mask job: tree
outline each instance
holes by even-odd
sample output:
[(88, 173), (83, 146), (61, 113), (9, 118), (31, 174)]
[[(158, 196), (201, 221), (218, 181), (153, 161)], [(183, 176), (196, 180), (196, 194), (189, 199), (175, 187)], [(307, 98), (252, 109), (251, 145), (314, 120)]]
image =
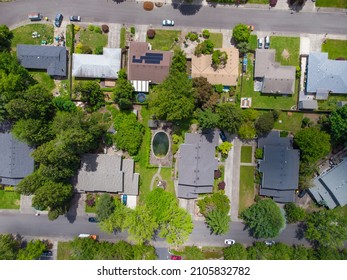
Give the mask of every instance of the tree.
[(25, 248), (19, 250), (17, 259), (22, 260), (34, 260), (39, 258), (42, 254), (45, 249), (46, 251), (46, 244), (40, 240), (31, 240), (26, 246)]
[(249, 40), (250, 35), (251, 31), (249, 29), (247, 25), (243, 24), (240, 23), (235, 26), (232, 32), (232, 36), (234, 40), (238, 43), (243, 42), (248, 42)]
[(72, 102), (69, 98), (58, 96), (53, 99), (53, 104), (57, 110), (61, 111), (74, 112), (78, 109), (77, 108), (73, 101)]
[(306, 248), (302, 245), (293, 245), (293, 248), (292, 255), (291, 259), (296, 260), (307, 260), (308, 258), (308, 252)]
[(328, 247), (337, 248), (343, 245), (343, 241), (347, 239), (347, 217), (341, 215), (334, 211), (330, 210), (323, 210), (314, 212), (307, 215), (305, 222), (306, 226), (305, 237), (315, 245)]
[(213, 113), (211, 109), (208, 109), (204, 110), (198, 109), (195, 114), (199, 124), (199, 127), (201, 127), (201, 129), (209, 129), (214, 128), (218, 125), (219, 121), (219, 117), (218, 114), (214, 113)]
[(248, 42), (242, 41), (243, 42), (239, 42), (237, 45), (238, 50), (239, 48), (240, 55), (243, 55), (247, 53), (248, 51), (249, 53), (250, 48), (250, 44)]
[(81, 101), (86, 103), (88, 112), (92, 112), (97, 110), (100, 108), (105, 105), (105, 97), (102, 91), (101, 91), (99, 83), (95, 81), (89, 81), (85, 82), (79, 82), (75, 88), (75, 92), (76, 94), (80, 94), (81, 97)]
[(313, 163), (325, 156), (329, 153), (330, 149), (330, 136), (325, 132), (321, 131), (315, 127), (311, 127), (301, 130), (295, 134), (294, 141), (295, 145), (300, 149), (300, 155), (302, 160), (306, 162)]
[(231, 148), (232, 148), (232, 144), (230, 142), (224, 141), (226, 142), (222, 142), (218, 147), (219, 148), (217, 148), (219, 152), (221, 152), (223, 158), (227, 158), (228, 156), (228, 154)]
[(206, 223), (210, 229), (212, 234), (213, 233), (218, 235), (225, 234), (229, 231), (229, 226), (230, 218), (227, 213), (224, 212), (219, 210), (212, 210), (214, 211), (210, 211), (206, 217)]
[(153, 246), (147, 245), (141, 244), (143, 245), (133, 245), (134, 256), (134, 260), (155, 260), (159, 257), (157, 257), (155, 248)]
[(195, 49), (194, 54), (197, 56), (201, 56), (203, 54), (207, 55), (208, 54), (212, 54), (214, 50), (214, 44), (210, 39), (206, 39), (208, 40), (205, 40), (201, 43), (198, 44)]
[(186, 57), (183, 51), (181, 50), (175, 50), (174, 53), (172, 60), (171, 66), (170, 67), (170, 71), (171, 73), (180, 72), (185, 73), (186, 71)]
[(0, 260), (14, 260), (17, 258), (17, 254), (19, 250), (20, 246), (20, 240), (18, 240), (11, 234), (0, 234)]
[(242, 113), (241, 109), (229, 103), (222, 103), (217, 107), (216, 111), (219, 116), (219, 125), (218, 123), (219, 128), (229, 132), (232, 133), (236, 133), (241, 125), (242, 119)]
[(198, 200), (198, 203), (197, 203), (199, 207), (200, 213), (206, 217), (207, 216), (209, 212), (216, 210), (221, 211), (225, 213), (229, 213), (230, 207), (230, 202), (229, 198), (225, 195), (224, 191), (218, 191), (210, 195), (206, 195), (203, 199)]
[(332, 139), (334, 142), (339, 143), (346, 143), (347, 141), (347, 121), (346, 123), (347, 115), (347, 105), (343, 105), (345, 106), (339, 108), (335, 111), (332, 112), (329, 118), (330, 128)]
[(28, 175), (22, 180), (19, 183), (16, 188), (16, 191), (21, 194), (26, 195), (33, 195), (39, 188), (43, 186), (47, 179), (43, 177), (37, 170), (32, 173)]
[(13, 34), (6, 25), (0, 25), (0, 52), (5, 51), (5, 50), (9, 51), (11, 47), (11, 41), (13, 38)]
[(126, 79), (120, 78), (122, 79), (118, 79), (116, 86), (114, 89), (113, 94), (113, 98), (115, 102), (119, 104), (120, 109), (124, 109), (123, 110), (132, 108), (132, 104), (134, 96), (133, 97), (134, 88), (130, 81)]
[(215, 70), (219, 68), (224, 68), (227, 62), (228, 56), (226, 52), (224, 50), (223, 52), (219, 50), (214, 50), (212, 56), (212, 66)]
[(184, 247), (184, 251), (183, 253), (185, 257), (185, 260), (204, 260), (204, 256), (202, 251), (196, 246), (186, 246)]
[(258, 136), (262, 136), (266, 135), (273, 129), (274, 125), (274, 119), (273, 114), (272, 112), (268, 112), (263, 114), (256, 120), (255, 125), (256, 132)]
[(76, 260), (93, 260), (98, 251), (98, 243), (94, 240), (90, 238), (76, 238), (71, 242), (69, 243), (71, 252), (70, 257), (71, 255), (71, 259)]
[(240, 243), (235, 243), (237, 244), (223, 248), (223, 252), (224, 260), (247, 260), (247, 252), (244, 246)]
[(305, 219), (306, 213), (304, 209), (298, 206), (296, 206), (296, 204), (292, 202), (285, 204), (284, 209), (286, 213), (286, 219), (288, 223), (295, 223), (301, 221), (302, 221)]
[(106, 193), (100, 196), (96, 203), (96, 214), (98, 218), (98, 220), (103, 221), (107, 219), (112, 213), (113, 212), (115, 207), (115, 203), (113, 197)]
[(207, 78), (203, 77), (198, 77), (192, 79), (194, 91), (194, 95), (195, 103), (198, 108), (206, 108), (206, 105), (209, 100), (214, 92), (213, 87), (207, 80)]
[(284, 226), (285, 222), (284, 218), (279, 208), (275, 202), (271, 199), (265, 199), (260, 201), (246, 209), (241, 213), (241, 216), (244, 220), (252, 235), (257, 238), (273, 238), (279, 235), (280, 231)]
[(256, 135), (256, 131), (254, 127), (253, 123), (249, 122), (247, 123), (243, 123), (240, 127), (238, 131), (238, 135), (243, 139), (245, 140), (249, 140), (254, 139)]
[(122, 203), (119, 199), (115, 199), (114, 202), (115, 204), (113, 212), (107, 219), (101, 221), (100, 223), (100, 227), (102, 231), (109, 233), (111, 233), (115, 231), (123, 231), (125, 228), (125, 221), (127, 217), (132, 210), (124, 205)]

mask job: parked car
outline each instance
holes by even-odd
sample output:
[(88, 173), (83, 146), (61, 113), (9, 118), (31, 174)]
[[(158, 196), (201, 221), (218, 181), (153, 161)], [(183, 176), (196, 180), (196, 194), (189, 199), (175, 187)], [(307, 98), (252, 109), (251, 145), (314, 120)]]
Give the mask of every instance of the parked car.
[(254, 31), (254, 25), (248, 25), (248, 28), (251, 32)]
[(54, 23), (56, 27), (60, 27), (63, 20), (63, 15), (61, 14), (57, 14), (55, 18), (55, 22)]
[(173, 255), (171, 255), (170, 258), (172, 260), (180, 260), (183, 258), (181, 256)]
[(299, 198), (302, 198), (307, 192), (307, 190), (302, 190), (298, 195)]
[(269, 36), (266, 36), (265, 39), (264, 47), (265, 49), (269, 49), (270, 45), (270, 41)]
[(53, 255), (52, 251), (48, 250), (44, 250), (46, 251), (42, 251), (44, 252), (40, 255), (44, 257), (49, 257), (53, 256)]
[(273, 240), (270, 241), (266, 240), (264, 242), (267, 246), (271, 246), (275, 244), (276, 242)]
[(126, 207), (127, 203), (127, 195), (125, 194), (123, 195), (122, 196), (122, 201), (123, 205), (125, 205)]
[(165, 26), (174, 26), (175, 23), (174, 20), (166, 19), (162, 21), (162, 25)]
[(263, 39), (261, 38), (259, 38), (257, 43), (258, 49), (262, 49), (263, 47)]
[(81, 21), (81, 17), (79, 16), (70, 16), (70, 21), (79, 22)]
[(90, 217), (89, 216), (88, 221), (93, 223), (97, 223), (100, 221), (96, 220), (98, 219), (94, 217)]
[(235, 240), (231, 239), (225, 239), (224, 242), (225, 245), (234, 245), (235, 244)]
[(32, 13), (28, 15), (29, 20), (32, 21), (39, 21), (43, 18), (42, 14), (38, 13)]
[(227, 141), (227, 138), (223, 130), (220, 130), (220, 134), (219, 132), (220, 137), (223, 142)]

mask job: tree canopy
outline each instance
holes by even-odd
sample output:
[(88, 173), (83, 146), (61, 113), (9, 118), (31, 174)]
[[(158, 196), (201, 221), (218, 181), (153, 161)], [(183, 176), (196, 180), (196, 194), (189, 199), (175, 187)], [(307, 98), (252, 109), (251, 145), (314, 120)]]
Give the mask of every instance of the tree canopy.
[(98, 220), (103, 221), (107, 219), (113, 212), (115, 207), (115, 203), (113, 197), (106, 193), (100, 196), (96, 203), (96, 214), (98, 218)]
[(13, 32), (5, 25), (0, 25), (0, 52), (5, 51), (9, 51), (11, 47), (11, 41), (13, 38)]
[(263, 114), (256, 120), (255, 125), (256, 132), (258, 136), (262, 136), (266, 135), (273, 129), (274, 125), (274, 117), (272, 112), (268, 112)]
[(201, 127), (201, 129), (209, 129), (217, 127), (219, 122), (219, 115), (215, 113), (210, 109), (200, 110), (202, 109), (197, 109), (195, 113), (197, 120), (198, 118), (199, 127)]
[(12, 234), (0, 234), (0, 260), (14, 260), (17, 258), (17, 254), (19, 250), (21, 242), (15, 238)]
[(347, 105), (343, 105), (345, 106), (339, 108), (331, 113), (330, 117), (329, 117), (331, 136), (332, 136), (332, 140), (338, 143), (347, 143), (347, 121), (346, 123), (347, 117)]
[(219, 120), (218, 127), (222, 129), (231, 133), (236, 133), (241, 125), (242, 119), (242, 113), (241, 109), (230, 103), (221, 103), (216, 109), (216, 111), (219, 116)]
[(32, 240), (28, 242), (25, 248), (19, 250), (17, 258), (19, 260), (35, 260), (39, 258), (42, 254), (45, 249), (46, 249), (46, 245), (43, 241), (39, 240)]
[(113, 98), (115, 102), (119, 105), (119, 108), (123, 110), (132, 108), (132, 104), (134, 97), (134, 88), (130, 81), (129, 81), (125, 78), (118, 78), (116, 85), (113, 91)]
[(251, 32), (248, 27), (247, 25), (243, 24), (239, 23), (241, 24), (237, 24), (233, 29), (232, 34), (233, 39), (238, 43), (244, 42), (248, 42), (249, 41), (250, 33)]
[(99, 83), (96, 81), (86, 81), (84, 82), (80, 82), (76, 85), (75, 89), (75, 93), (80, 95), (81, 96), (81, 100), (83, 103), (84, 101), (87, 106), (87, 111), (91, 112), (95, 111), (99, 109), (103, 106), (105, 105), (105, 97), (102, 91), (101, 91)]
[(284, 208), (286, 215), (286, 219), (288, 223), (295, 223), (301, 221), (302, 221), (305, 219), (306, 213), (305, 209), (302, 208), (296, 205), (295, 203), (291, 202), (290, 203), (286, 203), (284, 206)]
[(195, 103), (198, 108), (211, 108), (207, 106), (209, 101), (211, 97), (214, 92), (213, 87), (207, 80), (207, 78), (203, 77), (192, 78), (194, 93)]

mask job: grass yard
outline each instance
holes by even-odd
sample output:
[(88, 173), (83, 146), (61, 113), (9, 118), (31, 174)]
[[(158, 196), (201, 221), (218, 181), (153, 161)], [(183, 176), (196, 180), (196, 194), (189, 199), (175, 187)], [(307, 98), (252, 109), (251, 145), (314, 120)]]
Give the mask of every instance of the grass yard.
[(161, 170), (160, 175), (163, 177), (161, 178), (167, 182), (167, 184), (166, 191), (172, 193), (176, 198), (174, 183), (172, 179), (172, 176), (173, 168), (166, 167), (162, 167)]
[[(45, 40), (49, 43), (53, 43), (54, 37), (53, 25), (51, 24), (43, 24), (38, 23), (34, 24), (30, 24), (16, 28), (16, 29), (12, 30), (13, 34), (13, 38), (11, 42), (11, 47), (14, 52), (16, 49), (16, 45), (19, 44), (28, 44), (41, 45), (41, 40)], [(36, 31), (39, 35), (40, 33), (40, 38), (32, 38), (32, 33)]]
[(346, 205), (342, 207), (341, 206), (337, 207), (333, 210), (331, 210), (342, 215), (346, 217), (347, 215), (347, 205)]
[(275, 59), (276, 61), (281, 63), (281, 65), (286, 65), (299, 66), (299, 56), (300, 42), (300, 38), (296, 37), (286, 37), (274, 36), (270, 36), (270, 48), (276, 50)]
[(251, 34), (249, 38), (249, 42), (250, 50), (256, 50), (257, 48), (257, 39), (258, 39), (257, 35)]
[(296, 133), (294, 132), (298, 132), (301, 128), (301, 124), (303, 117), (304, 119), (304, 115), (303, 113), (289, 112), (280, 112), (279, 118), (275, 123), (274, 128), (280, 130)]
[(219, 259), (223, 258), (223, 247), (202, 247), (201, 249), (205, 260), (214, 259)]
[(347, 8), (347, 0), (316, 0), (316, 7), (324, 7), (341, 8)]
[(252, 161), (253, 154), (252, 153), (252, 146), (242, 146), (241, 149), (241, 162), (244, 163), (251, 163)]
[(57, 256), (57, 260), (69, 260), (70, 258), (71, 250), (70, 246), (70, 242), (63, 242), (59, 241), (58, 244)]
[(214, 48), (222, 48), (223, 46), (223, 34), (221, 33), (210, 33), (210, 35), (209, 39), (213, 42), (214, 46)]
[(326, 110), (331, 111), (337, 109), (337, 102), (342, 101), (347, 101), (347, 96), (343, 95), (331, 95), (330, 93), (328, 100), (318, 100), (318, 104), (319, 110)]
[(72, 32), (71, 28), (72, 24), (68, 24), (66, 27), (66, 47), (71, 48), (72, 46)]
[(37, 70), (36, 71), (30, 70), (29, 72), (38, 83), (43, 86), (48, 90), (51, 91), (55, 88), (55, 84), (53, 79), (47, 74), (46, 70), (41, 70), (43, 71)]
[(91, 31), (87, 29), (89, 28), (82, 29), (82, 27), (78, 33), (80, 36), (80, 41), (82, 44), (83, 45), (88, 46), (92, 49), (93, 53), (97, 47), (105, 47), (107, 44), (108, 40), (108, 36), (105, 34), (101, 34), (94, 31)]
[(12, 191), (8, 191), (0, 190), (0, 209), (19, 209), (20, 207), (20, 194), (19, 194), (16, 192)]
[(269, 0), (248, 0), (247, 3), (252, 4), (269, 4)]
[(175, 38), (179, 38), (181, 31), (173, 30), (155, 30), (156, 34), (154, 38), (152, 39), (147, 38), (147, 42), (151, 44), (153, 50), (161, 50), (165, 51), (172, 50), (176, 44), (175, 43)]
[(120, 33), (120, 48), (124, 48), (126, 43), (126, 28), (124, 27), (122, 27)]
[(254, 187), (254, 167), (252, 166), (240, 166), (240, 183), (239, 204), (239, 213), (240, 213), (254, 203), (254, 198), (255, 194)]
[(328, 52), (328, 55), (329, 59), (344, 58), (346, 61), (347, 59), (347, 40), (339, 40), (327, 39), (325, 43), (323, 44), (322, 45), (322, 51), (324, 52)]

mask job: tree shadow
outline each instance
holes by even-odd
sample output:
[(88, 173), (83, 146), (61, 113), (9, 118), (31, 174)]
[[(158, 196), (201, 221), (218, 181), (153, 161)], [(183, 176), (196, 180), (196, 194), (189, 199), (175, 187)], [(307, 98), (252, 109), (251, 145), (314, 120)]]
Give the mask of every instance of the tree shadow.
[(305, 4), (306, 0), (287, 0), (288, 5), (291, 11), (291, 13), (297, 12), (296, 13), (301, 11), (303, 8)]
[(72, 198), (68, 212), (64, 215), (71, 224), (76, 220), (77, 214), (77, 210), (79, 203), (80, 198), (81, 200), (81, 194), (77, 193), (75, 193)]
[(194, 3), (189, 3), (189, 1), (183, 0), (172, 0), (172, 4), (171, 4), (173, 8), (178, 10), (180, 11), (182, 15), (187, 15), (185, 16), (193, 15), (199, 12), (203, 5), (202, 4), (202, 0), (195, 0)]

